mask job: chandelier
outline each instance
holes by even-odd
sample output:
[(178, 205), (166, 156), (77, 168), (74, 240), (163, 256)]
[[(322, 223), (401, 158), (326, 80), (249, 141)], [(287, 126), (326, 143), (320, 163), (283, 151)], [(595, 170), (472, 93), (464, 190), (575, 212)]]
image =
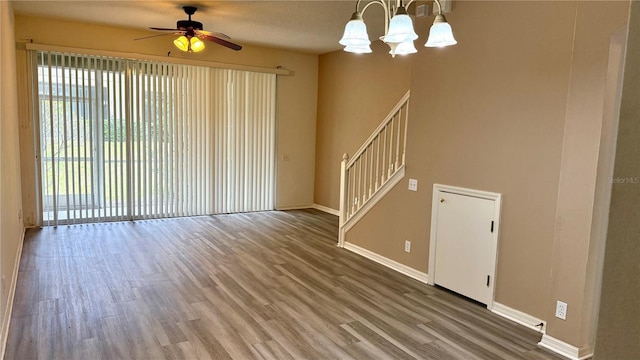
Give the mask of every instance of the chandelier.
[[(356, 1), (356, 10), (347, 24), (342, 39), (338, 42), (345, 47), (343, 51), (355, 53), (371, 53), (370, 41), (366, 26), (363, 20), (363, 14), (370, 6), (376, 4), (383, 7), (385, 18), (385, 34), (379, 38), (390, 47), (389, 53), (393, 56), (410, 54), (418, 52), (413, 43), (419, 37), (414, 30), (412, 20), (405, 9), (416, 0), (411, 0), (405, 4), (402, 0), (369, 0), (360, 10), (361, 0)], [(434, 1), (439, 10), (431, 27), (425, 47), (443, 47), (457, 44), (451, 28), (442, 12), (441, 0)], [(442, 0), (444, 2), (449, 0)]]

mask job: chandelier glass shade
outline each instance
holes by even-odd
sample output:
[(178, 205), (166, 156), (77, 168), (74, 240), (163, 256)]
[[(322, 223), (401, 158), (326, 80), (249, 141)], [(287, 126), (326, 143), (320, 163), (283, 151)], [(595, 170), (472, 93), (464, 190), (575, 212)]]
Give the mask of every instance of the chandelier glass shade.
[(397, 11), (396, 14), (392, 17), (388, 27), (388, 31), (382, 40), (386, 43), (402, 43), (406, 41), (412, 41), (418, 38), (418, 36), (415, 32), (413, 26), (413, 22), (403, 6), (400, 6)]
[(369, 38), (366, 25), (363, 20), (361, 14), (356, 12), (352, 16), (351, 20), (346, 24), (343, 36), (339, 42), (342, 45), (346, 47), (344, 51), (356, 53), (368, 53), (372, 52), (370, 46), (371, 42)]
[(436, 19), (431, 27), (428, 39), (426, 43), (425, 42), (425, 47), (443, 47), (458, 44), (453, 35), (451, 26), (448, 23), (443, 15), (437, 15)]
[(346, 46), (344, 49), (345, 52), (357, 53), (358, 54), (370, 53), (373, 51), (372, 50), (369, 45), (365, 45), (361, 46)]
[(406, 55), (410, 54), (417, 53), (417, 49), (415, 48), (414, 43), (413, 41), (406, 41), (399, 44), (395, 47), (396, 48), (391, 50), (390, 49), (389, 54), (391, 54), (393, 58), (396, 55)]

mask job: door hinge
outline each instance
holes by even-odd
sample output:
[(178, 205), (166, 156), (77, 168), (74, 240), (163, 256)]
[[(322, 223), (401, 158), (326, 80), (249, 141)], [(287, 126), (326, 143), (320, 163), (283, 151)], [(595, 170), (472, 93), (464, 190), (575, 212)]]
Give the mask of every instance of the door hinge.
[(494, 231), (494, 221), (491, 221), (491, 223), (490, 232), (493, 233)]
[(489, 287), (490, 283), (490, 275), (487, 275), (487, 279), (486, 286)]

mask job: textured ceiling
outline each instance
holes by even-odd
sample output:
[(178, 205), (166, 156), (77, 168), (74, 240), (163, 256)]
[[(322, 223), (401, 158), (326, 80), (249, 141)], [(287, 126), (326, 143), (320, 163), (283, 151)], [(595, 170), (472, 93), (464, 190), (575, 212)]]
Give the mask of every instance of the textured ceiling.
[[(355, 0), (343, 1), (205, 1), (198, 2), (188, 1), (157, 1), (153, 0), (131, 1), (92, 0), (70, 1), (49, 0), (45, 1), (16, 0), (14, 4), (14, 10), (17, 15), (28, 15), (54, 18), (141, 29), (152, 27), (175, 27), (176, 20), (187, 18), (181, 7), (187, 5), (199, 7), (192, 19), (202, 22), (205, 30), (224, 33), (240, 44), (252, 44), (290, 49), (319, 54), (341, 49), (338, 43), (345, 25), (355, 8)], [(382, 11), (373, 7), (365, 14), (370, 36), (373, 40), (383, 34)]]

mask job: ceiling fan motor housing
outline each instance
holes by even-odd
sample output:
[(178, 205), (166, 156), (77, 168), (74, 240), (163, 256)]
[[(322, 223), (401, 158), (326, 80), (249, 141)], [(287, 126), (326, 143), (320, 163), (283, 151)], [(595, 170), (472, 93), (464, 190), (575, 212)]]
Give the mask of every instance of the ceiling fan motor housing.
[(187, 29), (202, 30), (204, 25), (200, 22), (191, 20), (180, 20), (178, 21), (177, 22), (177, 28), (181, 30), (189, 30)]

